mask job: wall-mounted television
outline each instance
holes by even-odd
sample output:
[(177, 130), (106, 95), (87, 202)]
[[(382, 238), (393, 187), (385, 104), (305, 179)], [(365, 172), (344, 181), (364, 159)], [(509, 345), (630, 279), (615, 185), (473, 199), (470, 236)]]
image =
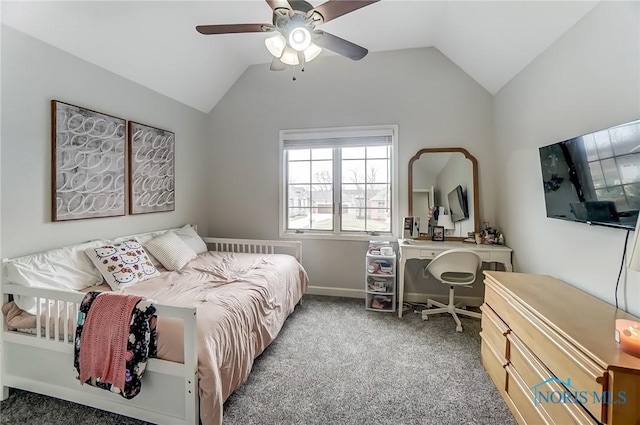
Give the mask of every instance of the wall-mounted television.
[(447, 194), (448, 203), (452, 221), (455, 222), (464, 220), (469, 218), (468, 210), (467, 201), (465, 194), (461, 186), (459, 185)]
[(640, 207), (640, 120), (636, 120), (538, 148), (539, 152), (547, 217), (598, 225), (634, 230)]

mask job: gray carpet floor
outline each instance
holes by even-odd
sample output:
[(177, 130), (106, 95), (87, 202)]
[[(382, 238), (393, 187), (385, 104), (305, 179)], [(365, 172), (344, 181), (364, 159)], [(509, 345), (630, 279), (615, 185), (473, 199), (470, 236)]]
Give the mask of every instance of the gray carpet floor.
[[(224, 411), (224, 424), (404, 424), (409, 425), (516, 424), (508, 409), (490, 380), (480, 361), (480, 322), (475, 319), (462, 318), (464, 333), (456, 333), (454, 320), (446, 314), (433, 316), (424, 323), (419, 315), (408, 311), (401, 320), (394, 314), (366, 311), (362, 300), (307, 295), (285, 324), (279, 336), (256, 361), (248, 381), (227, 400)], [(0, 404), (1, 424), (63, 424), (140, 425), (144, 422), (24, 391), (13, 390), (9, 398)]]

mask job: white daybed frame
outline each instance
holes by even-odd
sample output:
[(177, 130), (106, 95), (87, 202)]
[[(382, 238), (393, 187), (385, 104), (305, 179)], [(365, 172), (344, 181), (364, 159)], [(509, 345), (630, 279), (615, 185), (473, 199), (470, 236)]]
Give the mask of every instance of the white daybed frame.
[[(52, 320), (50, 325), (50, 311), (45, 311), (45, 327), (41, 328), (41, 313), (37, 314), (37, 335), (32, 335), (8, 330), (3, 319), (3, 330), (0, 342), (0, 385), (2, 389), (2, 401), (9, 396), (9, 386), (62, 399), (154, 423), (173, 425), (181, 424), (198, 425), (199, 419), (197, 368), (196, 308), (157, 305), (157, 316), (178, 318), (184, 320), (184, 364), (150, 358), (142, 383), (142, 391), (133, 399), (127, 400), (119, 395), (87, 385), (80, 385), (73, 364), (74, 349), (73, 345), (76, 323), (76, 313), (84, 294), (80, 293), (25, 287), (7, 282), (5, 264), (11, 259), (3, 259), (1, 289), (4, 305), (9, 299), (9, 295), (24, 295), (38, 298), (38, 310), (42, 300), (49, 302), (58, 301), (52, 315), (57, 318), (59, 310), (64, 317), (63, 323), (73, 322), (73, 333), (66, 325), (62, 331), (58, 329), (58, 320)], [(203, 238), (210, 251), (252, 253), (290, 253), (301, 263), (302, 245), (300, 241), (285, 241)], [(64, 340), (52, 337), (59, 333), (64, 335)]]

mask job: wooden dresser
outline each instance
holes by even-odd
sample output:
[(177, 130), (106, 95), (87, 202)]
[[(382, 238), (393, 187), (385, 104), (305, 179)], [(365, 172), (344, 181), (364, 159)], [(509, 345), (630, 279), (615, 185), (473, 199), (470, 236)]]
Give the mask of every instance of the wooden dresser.
[(615, 318), (640, 320), (564, 282), (549, 276), (491, 271), (485, 271), (485, 302), (482, 306), (481, 353), (483, 364), (519, 424), (550, 424), (564, 425), (577, 424), (640, 425), (640, 359), (621, 351), (614, 339)]

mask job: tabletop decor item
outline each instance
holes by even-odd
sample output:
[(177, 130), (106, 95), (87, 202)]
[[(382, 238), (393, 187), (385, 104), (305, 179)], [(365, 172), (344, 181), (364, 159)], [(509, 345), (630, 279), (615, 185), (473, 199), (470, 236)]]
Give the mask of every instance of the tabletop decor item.
[(433, 231), (432, 240), (435, 241), (444, 241), (445, 234), (445, 230), (444, 226), (435, 226), (433, 227)]
[(616, 331), (616, 339), (621, 349), (627, 353), (640, 357), (640, 322), (624, 319), (616, 319), (615, 323)]

